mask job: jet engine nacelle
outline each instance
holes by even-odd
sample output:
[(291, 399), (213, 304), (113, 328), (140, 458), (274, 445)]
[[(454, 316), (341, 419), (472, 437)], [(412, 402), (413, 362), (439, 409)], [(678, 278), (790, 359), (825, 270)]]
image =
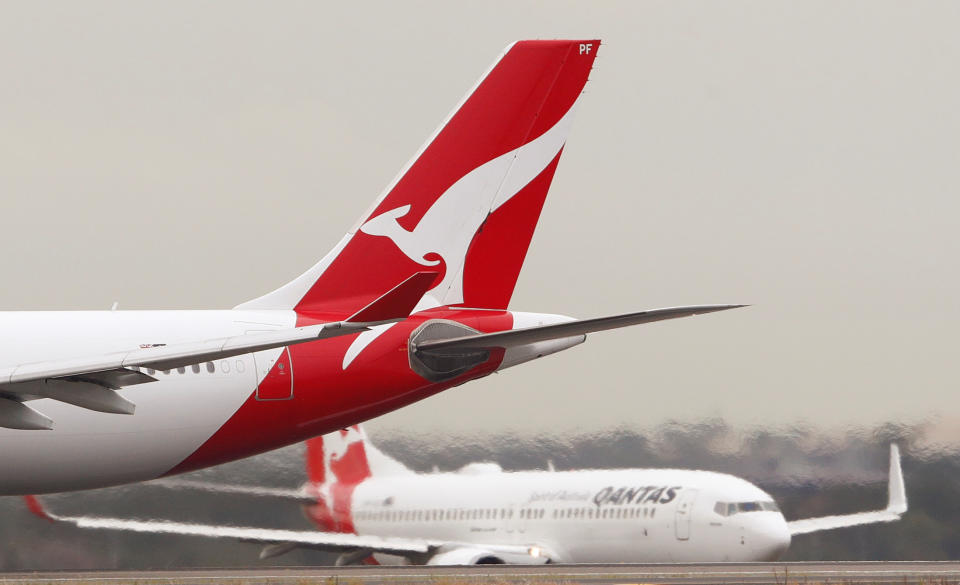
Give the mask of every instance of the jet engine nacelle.
[(466, 546), (442, 549), (428, 560), (426, 564), (431, 565), (467, 565), (490, 564), (509, 564), (538, 565), (550, 563), (554, 555), (540, 546), (527, 546), (504, 546), (478, 547)]
[[(430, 381), (439, 382), (453, 378), (488, 360), (492, 349), (499, 347), (504, 350), (503, 358), (497, 369), (501, 370), (570, 348), (585, 341), (587, 335), (581, 334), (523, 343), (493, 343), (489, 346), (440, 349), (419, 349), (419, 343), (441, 340), (450, 340), (480, 335), (479, 331), (455, 321), (440, 319), (434, 319), (426, 322), (412, 332), (408, 344), (410, 363), (413, 370)], [(514, 330), (533, 329), (575, 321), (571, 317), (550, 314), (511, 312)]]
[(467, 565), (490, 564), (505, 564), (505, 560), (491, 551), (478, 548), (465, 547), (440, 552), (431, 557), (426, 564), (431, 565)]

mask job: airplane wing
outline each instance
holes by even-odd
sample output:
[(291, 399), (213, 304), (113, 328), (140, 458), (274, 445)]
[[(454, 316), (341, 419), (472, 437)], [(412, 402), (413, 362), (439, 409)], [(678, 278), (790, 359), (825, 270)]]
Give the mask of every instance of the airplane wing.
[(0, 368), (0, 426), (19, 429), (51, 429), (54, 421), (22, 403), (34, 399), (49, 398), (92, 410), (120, 414), (133, 414), (135, 405), (114, 391), (124, 387), (157, 381), (141, 369), (168, 370), (239, 355), (365, 331), (371, 326), (398, 321), (407, 317), (435, 279), (437, 272), (424, 271), (416, 273), (347, 319), (342, 321), (274, 331), (254, 333), (185, 343), (165, 344), (153, 340), (126, 351), (53, 361), (12, 365)]
[(619, 328), (634, 325), (703, 314), (743, 307), (747, 305), (704, 305), (658, 309), (599, 318), (576, 320), (563, 323), (489, 333), (480, 333), (450, 338), (421, 341), (416, 343), (415, 351), (441, 354), (452, 351), (486, 350), (496, 348), (507, 348)]
[(403, 556), (428, 553), (442, 544), (419, 539), (403, 538), (386, 538), (351, 534), (244, 527), (210, 525), (164, 521), (81, 516), (63, 516), (50, 512), (35, 496), (26, 496), (25, 500), (31, 512), (52, 522), (72, 524), (80, 528), (114, 530), (155, 534), (169, 534), (215, 538), (225, 538), (269, 545), (287, 545), (333, 551), (351, 551), (359, 549)]
[(114, 530), (131, 532), (231, 539), (264, 545), (260, 554), (261, 559), (277, 556), (298, 548), (306, 548), (340, 553), (337, 565), (357, 563), (377, 552), (415, 559), (420, 562), (435, 562), (439, 564), (474, 564), (479, 559), (492, 555), (511, 563), (530, 564), (543, 564), (555, 557), (545, 548), (538, 546), (514, 545), (484, 545), (428, 540), (424, 539), (365, 536), (353, 534), (200, 524), (155, 520), (144, 520), (81, 516), (67, 516), (51, 513), (36, 496), (24, 496), (31, 513), (52, 522), (71, 524), (80, 528)]
[(886, 508), (881, 510), (843, 515), (830, 516), (797, 520), (788, 522), (788, 527), (792, 535), (803, 534), (852, 526), (876, 523), (898, 521), (907, 510), (907, 502), (902, 474), (899, 449), (895, 443), (890, 445), (890, 463), (888, 485), (888, 504)]

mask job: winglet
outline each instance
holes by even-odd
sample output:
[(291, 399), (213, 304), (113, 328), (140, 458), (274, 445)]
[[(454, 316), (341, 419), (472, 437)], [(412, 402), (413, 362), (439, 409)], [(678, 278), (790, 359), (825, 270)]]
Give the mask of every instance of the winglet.
[(36, 516), (53, 523), (56, 519), (51, 515), (36, 496), (32, 495), (28, 495), (23, 497), (29, 511)]
[(422, 271), (414, 274), (345, 320), (347, 323), (372, 325), (401, 320), (409, 316), (425, 293), (430, 289), (439, 273), (435, 271)]
[(902, 473), (899, 448), (897, 444), (893, 443), (890, 446), (890, 457), (888, 487), (888, 500), (887, 511), (897, 514), (902, 514), (906, 512), (908, 508), (904, 482)]
[(897, 445), (891, 443), (890, 454), (890, 462), (888, 486), (888, 503), (886, 509), (857, 513), (795, 520), (786, 522), (791, 535), (804, 534), (827, 530), (877, 523), (881, 523), (898, 521), (907, 510), (907, 503), (904, 484), (900, 462), (900, 455)]

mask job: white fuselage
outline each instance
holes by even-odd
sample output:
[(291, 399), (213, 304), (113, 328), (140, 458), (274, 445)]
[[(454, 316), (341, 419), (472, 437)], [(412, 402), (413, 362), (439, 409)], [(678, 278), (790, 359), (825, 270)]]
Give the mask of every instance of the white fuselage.
[[(471, 466), (458, 473), (380, 477), (361, 482), (353, 493), (351, 514), (357, 534), (408, 537), (447, 542), (450, 546), (475, 545), (477, 556), (488, 550), (494, 554), (496, 545), (521, 545), (529, 551), (530, 559), (501, 559), (510, 562), (536, 562), (536, 556), (546, 555), (554, 562), (710, 562), (774, 560), (788, 548), (790, 538), (786, 523), (769, 495), (743, 479), (713, 472), (680, 470), (602, 470), (559, 472), (499, 472), (495, 467)], [(453, 562), (465, 563), (471, 560), (461, 556)], [(728, 504), (743, 504), (740, 511)]]
[[(398, 323), (371, 329), (373, 335), (355, 334), (219, 359), (167, 370), (140, 369), (157, 381), (129, 386), (116, 391), (136, 406), (133, 414), (104, 413), (49, 398), (26, 396), (26, 404), (54, 421), (53, 430), (0, 429), (0, 495), (61, 492), (141, 481), (230, 461), (307, 439), (376, 416), (439, 391), (462, 380), (433, 383), (412, 371), (405, 351), (410, 332), (433, 316), (427, 312)], [(0, 312), (2, 364), (10, 366), (47, 362), (66, 363), (85, 356), (113, 354), (155, 344), (164, 346), (296, 328), (304, 319), (290, 310), (233, 310)], [(513, 348), (467, 375), (477, 377), (576, 345), (583, 341), (583, 335)], [(438, 314), (472, 324), (496, 319), (494, 326), (503, 329), (570, 320), (563, 316), (465, 310), (454, 310)]]
[[(251, 395), (282, 349), (255, 354), (246, 354), (213, 363), (212, 373), (204, 363), (196, 370), (190, 367), (155, 373), (158, 381), (122, 389), (118, 392), (136, 404), (136, 413), (130, 416), (97, 412), (49, 399), (31, 400), (30, 405), (56, 421), (52, 431), (28, 431), (0, 428), (0, 493), (23, 493), (24, 489), (47, 492), (79, 489), (152, 479), (164, 474), (195, 451), (227, 421)], [(128, 350), (141, 344), (186, 342), (291, 327), (297, 319), (293, 311), (198, 310), (194, 311), (152, 311), (0, 312), (2, 363), (16, 364), (58, 360)]]

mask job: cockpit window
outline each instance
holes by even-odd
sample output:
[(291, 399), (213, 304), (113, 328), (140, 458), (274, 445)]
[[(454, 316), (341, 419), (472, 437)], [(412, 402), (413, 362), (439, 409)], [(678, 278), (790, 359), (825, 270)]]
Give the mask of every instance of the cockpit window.
[(769, 511), (780, 512), (776, 503), (772, 501), (753, 501), (751, 502), (716, 502), (714, 509), (715, 513), (722, 516), (729, 516), (740, 513), (763, 511)]

